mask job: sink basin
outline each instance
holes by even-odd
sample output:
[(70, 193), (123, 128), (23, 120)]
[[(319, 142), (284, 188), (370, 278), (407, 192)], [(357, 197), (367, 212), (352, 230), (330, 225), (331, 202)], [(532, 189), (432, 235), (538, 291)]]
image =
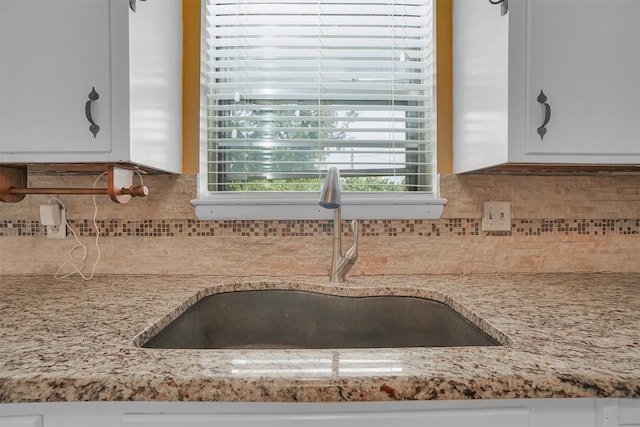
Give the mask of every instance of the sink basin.
[(456, 346), (494, 346), (500, 344), (495, 340), (446, 304), (434, 300), (404, 296), (374, 296), (360, 297), (340, 296), (293, 290), (253, 290), (222, 293), (209, 296), (197, 302), (142, 346), (148, 348), (194, 349), (291, 349), (429, 347)]

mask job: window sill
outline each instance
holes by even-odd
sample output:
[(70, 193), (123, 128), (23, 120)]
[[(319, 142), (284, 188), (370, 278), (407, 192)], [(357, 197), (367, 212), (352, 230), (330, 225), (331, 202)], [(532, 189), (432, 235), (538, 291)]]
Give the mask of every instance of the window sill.
[[(310, 192), (272, 193), (239, 193), (229, 193), (213, 194), (206, 198), (195, 199), (190, 202), (195, 206), (196, 217), (200, 220), (306, 220), (333, 219), (332, 210), (321, 208), (318, 204), (319, 194)], [(439, 219), (447, 200), (436, 198), (430, 193), (342, 193), (342, 218), (347, 219)]]

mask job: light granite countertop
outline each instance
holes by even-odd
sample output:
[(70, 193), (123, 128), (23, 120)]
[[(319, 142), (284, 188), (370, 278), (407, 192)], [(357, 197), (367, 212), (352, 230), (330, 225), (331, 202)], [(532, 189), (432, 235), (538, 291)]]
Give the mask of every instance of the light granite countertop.
[[(534, 274), (530, 275), (401, 276), (372, 276), (350, 277), (348, 283), (335, 287), (324, 277), (266, 278), (241, 278), (190, 276), (102, 276), (86, 282), (74, 277), (60, 281), (44, 276), (0, 276), (0, 402), (147, 400), (175, 401), (328, 402), (352, 401), (580, 397), (640, 397), (640, 274)], [(196, 300), (211, 293), (264, 288), (297, 289), (344, 295), (407, 295), (429, 297), (449, 304), (506, 345), (491, 347), (307, 350), (171, 350), (145, 349), (137, 346)]]

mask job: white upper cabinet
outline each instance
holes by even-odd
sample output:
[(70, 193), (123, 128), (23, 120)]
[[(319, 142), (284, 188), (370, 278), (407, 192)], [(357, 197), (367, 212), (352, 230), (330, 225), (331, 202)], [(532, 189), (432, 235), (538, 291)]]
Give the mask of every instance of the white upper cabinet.
[[(0, 5), (0, 130), (0, 143), (3, 161), (7, 152), (38, 153), (83, 152), (111, 152), (111, 91), (109, 61), (109, 21), (105, 18), (109, 13), (109, 3), (105, 1), (66, 1), (62, 2), (23, 0), (1, 0)], [(89, 130), (90, 124), (84, 116), (83, 110), (89, 94), (95, 86), (99, 97), (92, 108), (95, 119), (101, 127), (95, 138)]]
[(509, 0), (509, 12), (501, 17), (500, 6), (490, 4), (489, 0), (456, 0), (454, 4), (454, 172), (463, 172), (507, 164), (640, 164), (640, 0)]
[(151, 0), (137, 3), (133, 12), (129, 0), (0, 0), (0, 163), (130, 163), (167, 172), (180, 172), (182, 159), (181, 138), (181, 111), (182, 23), (181, 2), (173, 0)]

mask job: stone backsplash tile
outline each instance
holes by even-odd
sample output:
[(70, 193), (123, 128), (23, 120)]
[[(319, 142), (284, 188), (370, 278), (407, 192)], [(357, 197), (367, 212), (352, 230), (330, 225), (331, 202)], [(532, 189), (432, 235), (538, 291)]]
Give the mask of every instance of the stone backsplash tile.
[[(595, 175), (575, 176), (483, 175), (440, 176), (440, 196), (449, 200), (440, 220), (361, 220), (360, 257), (350, 274), (450, 274), (496, 272), (640, 271), (640, 175), (601, 176)], [(197, 221), (189, 201), (197, 196), (197, 177), (193, 175), (151, 175), (143, 178), (151, 190), (148, 198), (132, 200), (128, 205), (115, 205), (106, 197), (96, 197), (101, 256), (96, 272), (101, 274), (325, 275), (330, 262), (332, 222), (324, 220), (287, 221)], [(76, 243), (71, 236), (64, 241), (47, 240), (39, 218), (39, 205), (47, 202), (49, 196), (28, 196), (20, 203), (0, 203), (0, 274), (53, 274), (68, 257)], [(96, 255), (92, 197), (60, 196), (67, 208), (68, 221), (89, 250), (84, 269), (89, 269)], [(510, 232), (492, 234), (481, 231), (482, 204), (488, 200), (509, 200), (513, 215)], [(31, 186), (83, 187), (92, 186), (96, 176), (63, 176), (35, 175), (29, 178)], [(345, 247), (352, 241), (347, 221), (341, 224)]]
[[(405, 236), (390, 237), (364, 237), (360, 239), (359, 257), (349, 275), (513, 273), (588, 272), (640, 272), (639, 241), (637, 236), (599, 236), (548, 234), (539, 236), (477, 236), (452, 238)], [(202, 237), (123, 237), (99, 239), (101, 257), (96, 268), (96, 274), (185, 274), (231, 276), (255, 275), (278, 276), (308, 275), (313, 276), (328, 276), (331, 262), (331, 237), (306, 238), (229, 236), (220, 238)], [(3, 237), (0, 249), (0, 274), (54, 274), (70, 257), (71, 250), (76, 244), (73, 238), (61, 241), (19, 237)], [(97, 256), (95, 239), (89, 237), (81, 239), (87, 248), (88, 257), (82, 269), (86, 273), (92, 269)], [(63, 272), (71, 272), (71, 267), (63, 267)], [(345, 248), (351, 240), (345, 240)]]
[(541, 175), (499, 175), (467, 174), (463, 175), (440, 175), (440, 195), (448, 200), (442, 218), (481, 218), (483, 213), (483, 202), (490, 200), (511, 202), (513, 217), (519, 219), (539, 219), (550, 218), (573, 219), (623, 219), (640, 217), (640, 174), (602, 175), (598, 174), (549, 176)]
[[(640, 175), (584, 175), (572, 176), (500, 175), (465, 174), (461, 175), (443, 175), (439, 177), (440, 196), (448, 200), (441, 218), (448, 219), (478, 219), (482, 217), (484, 200), (511, 201), (512, 214), (515, 219), (617, 219), (640, 218)], [(134, 199), (126, 205), (113, 204), (106, 195), (96, 197), (98, 208), (97, 219), (156, 220), (174, 220), (195, 219), (194, 210), (189, 201), (197, 197), (197, 175), (151, 175), (144, 177), (144, 182), (150, 189), (149, 197)], [(47, 202), (49, 196), (30, 195), (18, 203), (0, 203), (0, 220), (37, 220), (39, 216), (39, 205)], [(96, 179), (94, 175), (51, 176), (38, 174), (29, 177), (29, 185), (39, 187), (91, 187)], [(91, 218), (93, 214), (92, 198), (85, 196), (59, 196), (67, 208), (70, 220)]]
[[(149, 187), (149, 196), (142, 198), (134, 198), (128, 203), (123, 205), (114, 203), (106, 196), (96, 196), (97, 212), (97, 219), (119, 219), (136, 220), (159, 219), (195, 219), (194, 210), (189, 201), (197, 197), (197, 175), (157, 175), (143, 176), (144, 184)], [(0, 203), (0, 219), (39, 220), (39, 206), (48, 202), (51, 197), (57, 197), (63, 202), (67, 210), (68, 219), (79, 219), (92, 218), (94, 213), (93, 196), (65, 195), (55, 196), (43, 195), (28, 195), (20, 203)], [(72, 175), (66, 176), (39, 174), (29, 175), (29, 186), (36, 188), (92, 188), (98, 176), (90, 175)], [(95, 186), (101, 188), (107, 186), (101, 178)], [(138, 179), (134, 178), (134, 183), (138, 184)]]

